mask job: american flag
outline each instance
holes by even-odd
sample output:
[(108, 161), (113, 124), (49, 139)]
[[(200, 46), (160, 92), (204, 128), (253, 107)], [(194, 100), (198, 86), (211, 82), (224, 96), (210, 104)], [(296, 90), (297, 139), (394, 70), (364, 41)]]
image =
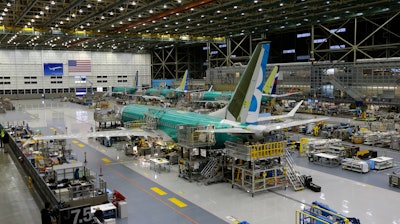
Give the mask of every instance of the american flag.
[(68, 60), (68, 72), (91, 72), (91, 60)]

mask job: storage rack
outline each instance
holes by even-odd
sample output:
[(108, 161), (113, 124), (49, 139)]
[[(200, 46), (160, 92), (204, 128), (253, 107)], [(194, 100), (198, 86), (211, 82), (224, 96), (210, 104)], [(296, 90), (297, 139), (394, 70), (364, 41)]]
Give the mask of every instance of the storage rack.
[(271, 189), (285, 186), (286, 182), (286, 170), (283, 164), (284, 154), (284, 141), (276, 142), (272, 142), (260, 144), (248, 145), (244, 145), (239, 143), (227, 141), (225, 144), (228, 156), (232, 158), (232, 180), (231, 178), (232, 188), (236, 186), (250, 193), (254, 196), (254, 193)]
[(368, 160), (372, 162), (371, 168), (377, 170), (381, 170), (393, 167), (393, 158), (388, 157), (384, 157), (383, 156), (374, 158)]
[(362, 160), (349, 158), (347, 158), (342, 160), (342, 169), (344, 169), (358, 172), (362, 173), (366, 173), (369, 172), (369, 168), (368, 163)]

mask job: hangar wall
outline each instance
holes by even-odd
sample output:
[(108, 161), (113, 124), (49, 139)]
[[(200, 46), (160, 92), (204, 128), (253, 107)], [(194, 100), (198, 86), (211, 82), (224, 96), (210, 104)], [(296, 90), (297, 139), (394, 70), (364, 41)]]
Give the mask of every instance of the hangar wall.
[[(0, 96), (13, 99), (18, 98), (35, 98), (44, 94), (55, 97), (67, 94), (74, 94), (76, 88), (90, 88), (95, 92), (107, 91), (110, 87), (121, 86), (133, 86), (137, 70), (139, 77), (138, 86), (147, 85), (151, 85), (151, 58), (150, 54), (137, 54), (123, 53), (101, 52), (75, 51), (24, 50), (0, 50)], [(90, 60), (91, 72), (69, 72), (68, 67), (68, 60)], [(44, 75), (44, 63), (62, 64), (63, 75)]]

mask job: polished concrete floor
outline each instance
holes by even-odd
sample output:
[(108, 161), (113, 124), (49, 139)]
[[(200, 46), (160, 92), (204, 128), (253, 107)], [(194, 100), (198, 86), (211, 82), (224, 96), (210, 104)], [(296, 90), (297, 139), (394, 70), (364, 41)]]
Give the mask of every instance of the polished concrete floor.
[[(246, 221), (252, 224), (279, 223), (295, 223), (295, 211), (309, 205), (314, 201), (318, 201), (328, 205), (335, 210), (346, 216), (359, 218), (363, 224), (379, 224), (383, 223), (400, 224), (400, 215), (398, 207), (400, 200), (400, 190), (387, 186), (388, 180), (372, 177), (371, 173), (362, 174), (336, 169), (327, 170), (318, 166), (311, 166), (298, 158), (300, 171), (304, 174), (311, 175), (314, 182), (322, 187), (322, 191), (318, 193), (306, 190), (296, 192), (290, 189), (282, 189), (258, 193), (253, 197), (248, 193), (236, 188), (232, 188), (230, 183), (219, 183), (206, 186), (195, 182), (191, 183), (178, 177), (177, 167), (173, 166), (171, 172), (165, 172), (157, 173), (149, 168), (148, 158), (138, 158), (126, 157), (122, 151), (102, 146), (96, 141), (88, 139), (80, 139), (68, 142), (69, 146), (74, 150), (80, 160), (83, 160), (83, 153), (87, 152), (88, 164), (92, 170), (98, 170), (101, 165), (109, 189), (117, 189), (127, 196), (129, 214), (127, 218), (118, 221), (118, 223), (235, 223), (234, 220)], [(74, 133), (88, 132), (95, 124), (93, 118), (93, 111), (83, 106), (69, 103), (62, 103), (57, 100), (31, 100), (27, 101), (13, 101), (17, 109), (0, 115), (0, 123), (26, 121), (33, 130), (41, 130), (44, 134), (56, 131)], [(23, 176), (19, 174), (8, 154), (1, 152), (1, 177), (0, 193), (2, 197), (0, 204), (0, 223), (40, 223), (40, 209), (31, 195)], [(180, 208), (170, 202), (170, 198), (175, 198), (185, 203), (186, 207)], [(383, 176), (399, 168), (397, 160), (395, 168), (378, 172)], [(155, 186), (168, 194), (160, 195), (151, 190)], [(383, 184), (372, 184), (371, 180), (387, 181)], [(340, 172), (351, 173), (351, 175), (341, 175)]]

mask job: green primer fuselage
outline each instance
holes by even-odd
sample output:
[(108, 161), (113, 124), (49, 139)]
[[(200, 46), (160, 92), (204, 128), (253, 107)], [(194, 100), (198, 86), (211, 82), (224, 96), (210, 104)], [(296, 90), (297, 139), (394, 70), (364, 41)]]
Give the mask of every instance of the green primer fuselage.
[[(162, 108), (153, 106), (132, 104), (125, 107), (122, 113), (122, 122), (133, 121), (145, 121), (145, 113), (151, 114), (155, 117), (158, 117), (158, 128), (164, 132), (168, 135), (175, 141), (177, 141), (177, 127), (180, 125), (189, 125), (198, 126), (198, 125), (207, 127), (209, 125), (213, 125), (215, 129), (221, 129), (228, 128), (232, 127), (232, 125), (220, 123), (224, 120), (223, 119), (204, 114), (199, 114), (191, 112), (181, 111), (173, 109)], [(215, 133), (215, 137), (216, 143), (214, 147), (224, 147), (225, 141), (230, 140), (234, 140), (238, 138), (225, 133)], [(239, 126), (244, 128), (248, 125), (239, 125)]]
[[(208, 101), (212, 101), (225, 100), (229, 101), (231, 98), (233, 94), (233, 92), (227, 91), (207, 91), (209, 92), (204, 92), (201, 100)], [(267, 103), (270, 99), (270, 97), (266, 96), (262, 96), (261, 101), (263, 103)]]

